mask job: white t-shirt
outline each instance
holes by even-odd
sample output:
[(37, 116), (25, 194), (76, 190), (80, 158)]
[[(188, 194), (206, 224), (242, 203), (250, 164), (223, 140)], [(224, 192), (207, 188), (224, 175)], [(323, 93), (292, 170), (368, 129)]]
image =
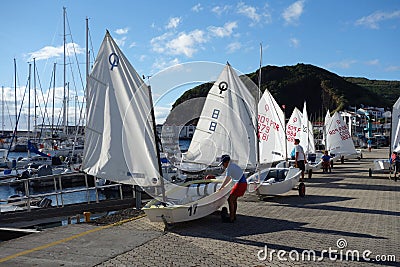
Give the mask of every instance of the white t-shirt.
[(301, 145), (299, 144), (297, 145), (295, 145), (295, 150), (296, 154), (297, 152), (299, 153), (298, 156), (297, 160), (305, 160), (304, 153), (304, 151)]
[(230, 176), (234, 182), (235, 182), (239, 181), (242, 177), (243, 175), (243, 170), (236, 164), (232, 162), (229, 162), (229, 164), (227, 168), (226, 169), (226, 176)]

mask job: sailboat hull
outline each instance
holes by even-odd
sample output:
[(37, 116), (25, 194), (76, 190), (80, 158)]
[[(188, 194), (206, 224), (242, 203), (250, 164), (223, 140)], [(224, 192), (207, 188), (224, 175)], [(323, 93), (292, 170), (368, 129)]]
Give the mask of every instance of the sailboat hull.
[[(279, 195), (285, 193), (289, 191), (295, 187), (299, 181), (300, 176), (301, 172), (298, 168), (269, 168), (261, 171), (260, 174), (260, 179), (258, 179), (258, 173), (254, 174), (247, 179), (249, 191), (250, 191), (250, 188), (256, 188), (256, 193), (259, 195)], [(261, 181), (261, 184), (257, 184), (257, 181)]]
[(166, 202), (164, 203), (155, 199), (149, 202), (143, 209), (150, 221), (155, 222), (163, 222), (164, 220), (169, 223), (176, 223), (198, 219), (208, 215), (218, 210), (221, 206), (225, 204), (230, 192), (232, 186), (231, 183), (226, 186), (222, 189), (218, 191), (221, 185), (222, 180), (204, 180), (200, 181), (194, 181), (186, 184), (177, 190), (173, 188), (170, 192), (166, 192), (167, 198), (172, 198), (177, 199), (173, 196), (184, 196), (182, 200), (191, 201), (183, 204), (177, 204)]

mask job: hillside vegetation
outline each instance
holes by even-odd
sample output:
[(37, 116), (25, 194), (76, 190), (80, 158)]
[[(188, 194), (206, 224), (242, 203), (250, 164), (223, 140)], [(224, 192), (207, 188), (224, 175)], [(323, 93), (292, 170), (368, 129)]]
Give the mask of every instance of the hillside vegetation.
[[(400, 95), (400, 81), (382, 81), (370, 80), (363, 78), (341, 77), (322, 68), (307, 64), (298, 64), (294, 66), (285, 66), (281, 67), (273, 66), (266, 66), (262, 67), (261, 91), (268, 89), (279, 104), (286, 106), (286, 116), (290, 116), (294, 107), (298, 107), (301, 111), (305, 100), (307, 104), (308, 115), (314, 120), (319, 117), (324, 117), (327, 109), (331, 111), (342, 110), (350, 106), (370, 106), (390, 108), (395, 102)], [(210, 82), (196, 87), (187, 91), (174, 103), (173, 108), (186, 100), (197, 97), (205, 97), (212, 85)], [(256, 85), (258, 81), (258, 70), (252, 73), (246, 74)]]

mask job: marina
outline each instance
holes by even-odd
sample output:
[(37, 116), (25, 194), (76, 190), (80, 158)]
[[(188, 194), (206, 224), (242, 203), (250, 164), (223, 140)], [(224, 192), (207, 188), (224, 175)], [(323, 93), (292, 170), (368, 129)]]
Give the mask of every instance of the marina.
[[(239, 201), (237, 221), (233, 224), (222, 223), (219, 214), (213, 214), (195, 221), (180, 223), (165, 233), (163, 223), (152, 223), (145, 217), (138, 217), (107, 225), (97, 225), (86, 223), (62, 226), (45, 230), (8, 241), (0, 243), (0, 266), (129, 266), (133, 265), (142, 266), (300, 266), (308, 265), (339, 266), (398, 266), (400, 251), (398, 244), (400, 230), (399, 213), (400, 192), (398, 182), (389, 179), (389, 173), (381, 173), (368, 177), (368, 169), (372, 164), (373, 160), (384, 157), (388, 154), (388, 149), (376, 149), (365, 153), (364, 159), (347, 161), (343, 164), (336, 164), (331, 173), (316, 172), (312, 179), (306, 179), (307, 193), (306, 198), (299, 198), (295, 190), (277, 197), (268, 197), (259, 201), (255, 195), (246, 193), (245, 197)], [(359, 258), (346, 258), (346, 251), (359, 251)], [(309, 258), (301, 259), (303, 251), (314, 252)], [(278, 258), (278, 249), (286, 259)], [(335, 251), (328, 255), (329, 248)], [(346, 246), (342, 246), (341, 242), (346, 242)], [(372, 252), (363, 255), (367, 250)]]
[(166, 266), (253, 266), (400, 266), (400, 189), (400, 93), (398, 39), (400, 11), (397, 1), (347, 1), (345, 7), (335, 1), (294, 1), (207, 2), (121, 1), (109, 4), (64, 0), (70, 7), (48, 0), (28, 6), (17, 1), (3, 2), (4, 15), (0, 16), (2, 44), (0, 48), (1, 117), (0, 150), (0, 266)]

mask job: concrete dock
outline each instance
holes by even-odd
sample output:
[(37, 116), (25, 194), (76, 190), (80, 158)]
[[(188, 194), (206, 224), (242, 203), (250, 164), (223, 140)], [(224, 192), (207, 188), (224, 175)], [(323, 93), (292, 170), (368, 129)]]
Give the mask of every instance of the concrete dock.
[(372, 177), (368, 177), (368, 170), (372, 165), (373, 158), (388, 158), (388, 149), (373, 149), (372, 152), (363, 151), (363, 159), (347, 161), (343, 164), (336, 163), (332, 172), (324, 175), (321, 171), (314, 173), (312, 179), (306, 179), (306, 197), (300, 198), (296, 189), (278, 197), (272, 197), (260, 200), (255, 195), (249, 194), (240, 199), (238, 206), (238, 217), (236, 223), (222, 223), (218, 215), (211, 215), (196, 221), (177, 224), (170, 231), (164, 231), (164, 225), (150, 222), (145, 216), (126, 220), (119, 223), (101, 226), (86, 223), (56, 227), (0, 243), (0, 266), (379, 266), (400, 266), (400, 182), (389, 179), (389, 173), (374, 173)]

